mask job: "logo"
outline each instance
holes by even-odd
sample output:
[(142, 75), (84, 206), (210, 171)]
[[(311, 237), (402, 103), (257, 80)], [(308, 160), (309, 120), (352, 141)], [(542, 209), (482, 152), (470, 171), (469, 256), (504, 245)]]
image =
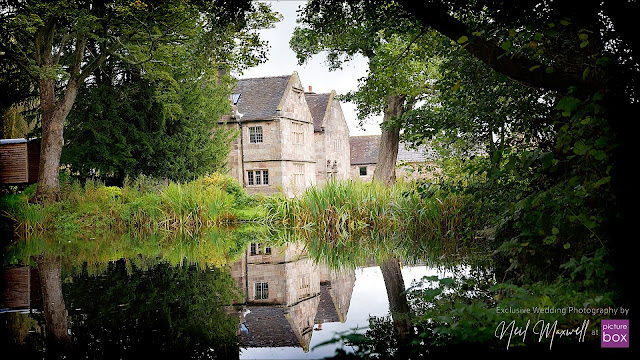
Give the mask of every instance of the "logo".
[(601, 320), (601, 348), (629, 348), (629, 320)]

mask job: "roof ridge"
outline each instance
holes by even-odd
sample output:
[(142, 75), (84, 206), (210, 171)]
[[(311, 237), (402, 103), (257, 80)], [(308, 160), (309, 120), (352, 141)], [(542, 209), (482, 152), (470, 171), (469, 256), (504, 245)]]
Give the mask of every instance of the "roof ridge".
[(293, 74), (289, 74), (287, 75), (277, 75), (265, 76), (255, 77), (239, 78), (237, 79), (238, 81), (245, 80), (264, 79), (275, 78), (287, 78), (293, 76)]

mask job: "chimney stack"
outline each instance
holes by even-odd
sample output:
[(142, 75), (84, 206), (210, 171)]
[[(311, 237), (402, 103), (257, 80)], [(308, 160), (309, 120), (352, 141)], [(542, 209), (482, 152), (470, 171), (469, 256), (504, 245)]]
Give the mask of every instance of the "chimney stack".
[(312, 93), (312, 87), (313, 86), (309, 85), (309, 91), (307, 92)]

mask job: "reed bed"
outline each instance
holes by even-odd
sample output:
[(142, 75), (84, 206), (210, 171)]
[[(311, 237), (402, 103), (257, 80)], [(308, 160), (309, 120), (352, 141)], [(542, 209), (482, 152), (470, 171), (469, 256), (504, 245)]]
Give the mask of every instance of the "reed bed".
[(186, 183), (174, 183), (164, 184), (144, 177), (126, 182), (123, 187), (109, 187), (99, 182), (89, 180), (82, 184), (75, 181), (66, 181), (61, 185), (62, 201), (48, 205), (30, 204), (28, 201), (36, 187), (32, 187), (19, 194), (4, 196), (2, 200), (3, 213), (15, 221), (17, 235), (26, 236), (47, 233), (54, 233), (64, 236), (79, 234), (107, 232), (112, 233), (148, 234), (162, 232), (191, 235), (200, 233), (205, 229), (236, 221), (235, 206), (243, 194), (228, 186), (229, 178), (223, 175), (215, 174)]
[(344, 255), (346, 259), (335, 259), (336, 264), (351, 260), (365, 261), (373, 254), (397, 254), (400, 243), (407, 249), (406, 254), (426, 253), (439, 257), (460, 253), (471, 249), (477, 245), (470, 230), (474, 225), (468, 202), (461, 196), (438, 191), (430, 191), (428, 196), (416, 191), (415, 185), (410, 183), (399, 183), (391, 187), (387, 187), (379, 183), (364, 183), (356, 181), (330, 182), (323, 187), (310, 188), (296, 198), (272, 197), (265, 202), (267, 217), (280, 224), (296, 228), (304, 233), (309, 242), (311, 248), (321, 258), (329, 259), (336, 254)]

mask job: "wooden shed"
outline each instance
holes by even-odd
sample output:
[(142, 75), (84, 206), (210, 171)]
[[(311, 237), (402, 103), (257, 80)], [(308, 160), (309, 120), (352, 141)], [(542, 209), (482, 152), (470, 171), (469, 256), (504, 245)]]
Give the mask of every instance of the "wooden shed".
[(37, 139), (28, 140), (20, 137), (20, 139), (0, 139), (0, 185), (12, 185), (36, 183), (38, 179), (39, 164), (40, 158), (40, 141)]

